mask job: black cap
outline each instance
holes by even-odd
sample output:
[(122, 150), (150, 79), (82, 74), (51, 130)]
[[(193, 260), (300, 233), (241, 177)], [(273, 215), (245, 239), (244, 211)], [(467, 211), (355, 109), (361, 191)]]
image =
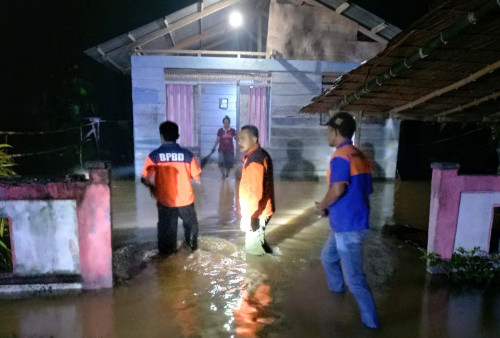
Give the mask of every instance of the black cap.
[(344, 112), (339, 112), (334, 115), (326, 124), (326, 125), (338, 130), (342, 136), (348, 138), (352, 137), (356, 129), (356, 123), (352, 115), (348, 113)]

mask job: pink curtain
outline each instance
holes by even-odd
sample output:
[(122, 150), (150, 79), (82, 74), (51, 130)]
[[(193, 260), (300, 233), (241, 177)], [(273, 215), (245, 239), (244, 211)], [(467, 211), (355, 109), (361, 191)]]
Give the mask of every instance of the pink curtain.
[(259, 142), (261, 146), (265, 147), (269, 145), (269, 141), (268, 136), (269, 132), (268, 119), (267, 96), (267, 87), (254, 87), (250, 88), (249, 101), (249, 123), (256, 126), (259, 130)]
[(181, 146), (190, 147), (198, 146), (198, 136), (196, 132), (193, 100), (193, 85), (187, 85), (167, 84), (167, 120), (168, 120), (178, 123), (180, 137), (178, 142)]

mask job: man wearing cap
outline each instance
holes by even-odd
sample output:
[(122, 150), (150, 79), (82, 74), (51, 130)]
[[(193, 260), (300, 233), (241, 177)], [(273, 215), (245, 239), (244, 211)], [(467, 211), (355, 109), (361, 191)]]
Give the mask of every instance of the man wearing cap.
[(238, 137), (238, 143), (240, 151), (244, 154), (241, 176), (238, 192), (241, 218), (240, 223), (240, 229), (245, 232), (245, 248), (247, 253), (253, 255), (262, 255), (266, 253), (271, 253), (272, 250), (265, 240), (264, 232), (266, 226), (275, 210), (274, 197), (273, 172), (273, 164), (270, 156), (265, 150), (261, 148), (258, 142), (258, 127), (251, 125), (246, 125), (242, 127)]
[(328, 122), (328, 141), (330, 146), (337, 148), (331, 157), (327, 178), (329, 188), (323, 199), (316, 206), (319, 213), (324, 216), (328, 215), (332, 231), (321, 253), (321, 259), (325, 272), (328, 286), (331, 291), (337, 293), (344, 292), (344, 281), (356, 299), (361, 313), (361, 320), (369, 328), (379, 328), (379, 322), (374, 300), (363, 271), (362, 250), (362, 242), (367, 233), (369, 225), (369, 196), (372, 192), (372, 178), (370, 161), (360, 150), (353, 145), (351, 139), (357, 127), (354, 118), (346, 113), (337, 113)]
[(185, 243), (193, 251), (197, 249), (198, 225), (194, 202), (194, 195), (190, 179), (200, 180), (201, 169), (190, 151), (179, 146), (176, 141), (179, 137), (178, 125), (170, 120), (161, 124), (159, 128), (162, 144), (159, 148), (151, 152), (146, 159), (142, 173), (141, 182), (150, 188), (152, 195), (157, 199), (158, 215), (158, 247), (160, 255), (169, 255), (177, 251), (177, 230), (178, 216), (183, 220)]

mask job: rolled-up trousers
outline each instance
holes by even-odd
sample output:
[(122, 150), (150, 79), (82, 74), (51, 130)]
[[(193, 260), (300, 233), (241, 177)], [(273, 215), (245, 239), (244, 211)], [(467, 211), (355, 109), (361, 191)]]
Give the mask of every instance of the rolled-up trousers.
[(266, 218), (251, 218), (251, 229), (245, 233), (245, 249), (248, 254), (255, 255), (263, 255), (267, 253), (272, 253), (272, 249), (266, 241), (265, 238), (265, 229), (271, 217)]

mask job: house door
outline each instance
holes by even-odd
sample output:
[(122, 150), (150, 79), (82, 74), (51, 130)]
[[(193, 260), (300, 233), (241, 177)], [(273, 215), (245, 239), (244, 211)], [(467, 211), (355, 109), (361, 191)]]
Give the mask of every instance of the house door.
[[(201, 158), (207, 155), (211, 152), (217, 137), (217, 132), (223, 125), (222, 119), (226, 116), (230, 117), (230, 126), (238, 131), (237, 120), (237, 88), (236, 84), (200, 84), (200, 99), (200, 146)], [(218, 156), (212, 156), (215, 161)]]

